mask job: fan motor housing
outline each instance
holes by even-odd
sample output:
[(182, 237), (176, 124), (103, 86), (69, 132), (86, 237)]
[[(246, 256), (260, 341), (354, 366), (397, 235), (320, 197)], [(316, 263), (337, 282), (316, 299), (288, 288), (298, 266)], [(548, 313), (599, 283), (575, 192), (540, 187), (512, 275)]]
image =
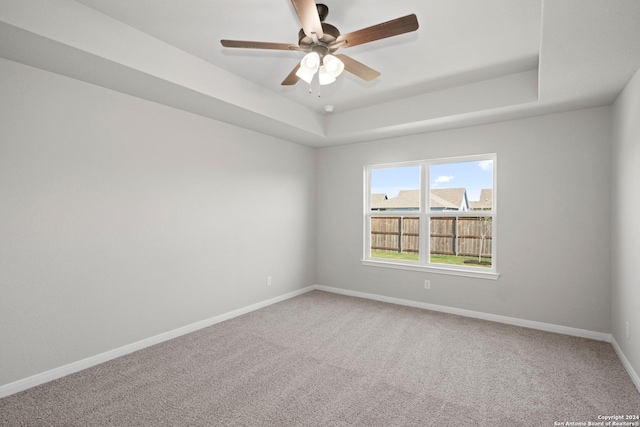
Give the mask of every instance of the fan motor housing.
[(340, 36), (340, 32), (337, 28), (330, 24), (322, 22), (323, 37), (318, 39), (319, 43), (315, 44), (312, 38), (307, 36), (302, 28), (299, 32), (299, 46), (305, 50), (316, 51), (320, 54), (325, 54), (337, 50), (337, 48), (329, 48), (329, 45), (334, 42)]

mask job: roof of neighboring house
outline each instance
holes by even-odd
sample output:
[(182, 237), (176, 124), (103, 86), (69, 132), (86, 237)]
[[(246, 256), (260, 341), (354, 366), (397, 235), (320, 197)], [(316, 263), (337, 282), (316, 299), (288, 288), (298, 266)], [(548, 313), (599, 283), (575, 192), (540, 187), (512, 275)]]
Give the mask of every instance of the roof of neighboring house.
[[(407, 209), (419, 207), (420, 195), (420, 190), (401, 190), (396, 197), (386, 198), (386, 195), (378, 194), (372, 194), (371, 203), (372, 209), (398, 209), (402, 208)], [(465, 188), (449, 188), (447, 189), (432, 189), (430, 196), (430, 204), (432, 208), (459, 209), (463, 204), (466, 191)], [(385, 196), (383, 198), (378, 196)]]
[(390, 198), (383, 202), (383, 207), (388, 209), (393, 208), (418, 208), (420, 199), (420, 190), (401, 190), (396, 197)]
[(371, 206), (374, 207), (379, 205), (384, 202), (383, 201), (387, 200), (387, 195), (383, 193), (377, 193), (371, 195)]
[(431, 189), (430, 204), (431, 208), (460, 209), (463, 205), (466, 192), (466, 188), (449, 188), (445, 189)]
[(482, 189), (480, 194), (479, 201), (469, 201), (470, 207), (471, 209), (476, 210), (492, 209), (492, 189)]

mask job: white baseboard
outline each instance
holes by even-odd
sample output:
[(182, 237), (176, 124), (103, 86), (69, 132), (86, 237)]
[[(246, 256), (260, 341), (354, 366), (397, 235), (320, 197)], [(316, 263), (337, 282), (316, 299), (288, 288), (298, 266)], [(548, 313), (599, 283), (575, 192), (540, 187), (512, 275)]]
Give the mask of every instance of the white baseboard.
[(496, 322), (551, 332), (603, 341), (610, 342), (611, 338), (611, 334), (591, 331), (575, 328), (521, 319), (475, 311), (414, 301), (368, 293), (348, 290), (320, 285), (315, 285), (315, 289), (323, 291), (373, 300), (441, 312)]
[(133, 343), (78, 361), (56, 368), (4, 385), (0, 386), (0, 398), (5, 397), (36, 386), (62, 377), (128, 354), (195, 331), (277, 303), (314, 290), (314, 285), (263, 301), (198, 322)]
[(621, 361), (627, 372), (631, 378), (637, 389), (640, 393), (640, 378), (633, 368), (615, 339), (612, 335), (611, 341), (610, 341), (616, 353)]

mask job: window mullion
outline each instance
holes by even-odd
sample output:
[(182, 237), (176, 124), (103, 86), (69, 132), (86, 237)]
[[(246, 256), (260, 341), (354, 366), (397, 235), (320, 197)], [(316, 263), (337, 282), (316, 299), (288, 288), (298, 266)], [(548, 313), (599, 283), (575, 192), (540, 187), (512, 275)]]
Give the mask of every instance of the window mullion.
[(430, 226), (428, 218), (428, 213), (430, 209), (429, 186), (429, 168), (427, 162), (421, 164), (421, 214), (420, 229), (423, 230), (423, 235), (420, 240), (420, 244), (421, 264), (428, 265), (430, 261)]

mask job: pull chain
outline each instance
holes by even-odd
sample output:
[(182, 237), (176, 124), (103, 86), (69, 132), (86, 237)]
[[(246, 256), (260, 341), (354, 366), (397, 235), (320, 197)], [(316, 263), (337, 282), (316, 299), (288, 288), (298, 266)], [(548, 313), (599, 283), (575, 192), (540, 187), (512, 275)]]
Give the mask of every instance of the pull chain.
[[(309, 94), (312, 94), (313, 92), (313, 87), (312, 85), (314, 80), (316, 80), (312, 78), (312, 79), (309, 83)], [(322, 97), (321, 96), (321, 94), (319, 80), (318, 81), (318, 86), (317, 84), (318, 90), (318, 98)]]

